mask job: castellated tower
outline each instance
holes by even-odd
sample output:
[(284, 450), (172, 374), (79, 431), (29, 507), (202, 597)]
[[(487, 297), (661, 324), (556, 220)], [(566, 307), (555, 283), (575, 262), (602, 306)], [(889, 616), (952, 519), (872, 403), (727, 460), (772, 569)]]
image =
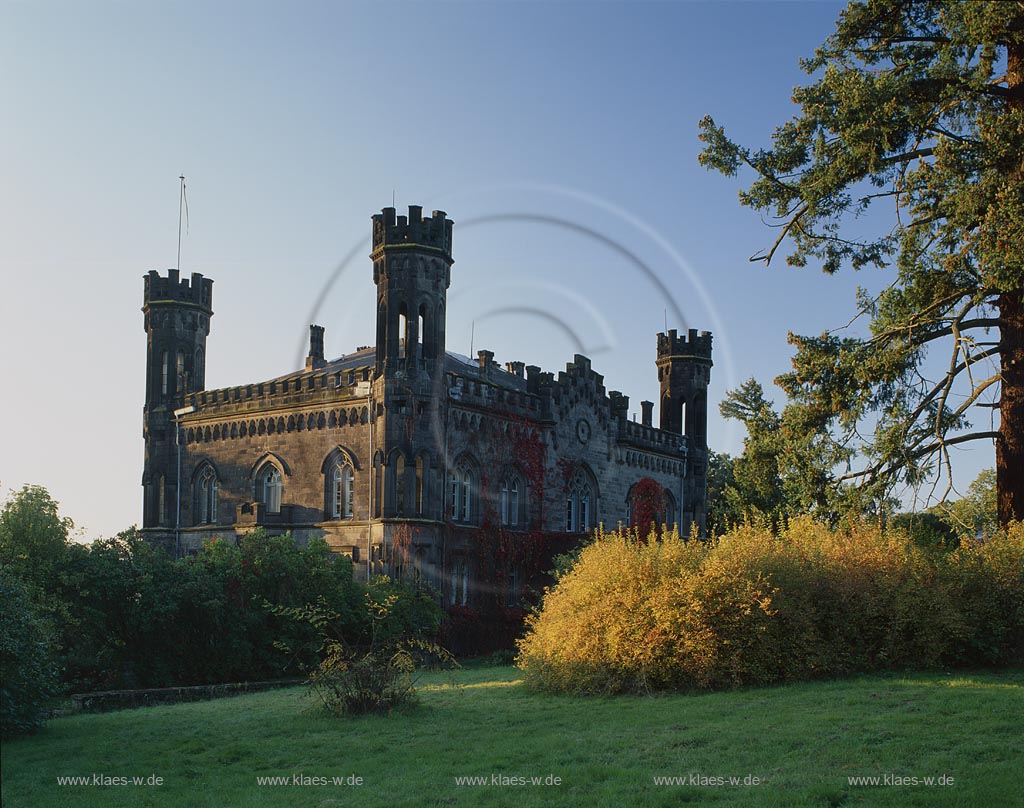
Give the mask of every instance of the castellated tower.
[(147, 337), (147, 359), (144, 422), (145, 451), (143, 481), (144, 491), (143, 527), (157, 540), (171, 540), (175, 526), (178, 483), (173, 411), (183, 406), (184, 395), (205, 389), (206, 342), (212, 315), (212, 281), (195, 272), (190, 279), (179, 279), (179, 270), (169, 270), (165, 278), (155, 269), (144, 276), (144, 320)]
[(447, 395), (445, 380), (445, 335), (446, 295), (451, 279), (453, 223), (443, 211), (434, 210), (429, 218), (424, 218), (421, 206), (410, 204), (407, 217), (388, 207), (372, 217), (372, 250), (373, 276), (377, 289), (377, 333), (371, 416), (373, 420), (375, 516), (441, 519), (444, 513), (440, 474), (444, 464), (443, 440)]
[(399, 372), (412, 380), (424, 373), (431, 375), (441, 367), (445, 352), (444, 332), (446, 297), (450, 276), (453, 223), (443, 211), (434, 211), (429, 219), (422, 219), (422, 206), (410, 205), (408, 216), (396, 216), (395, 208), (384, 208), (382, 212), (373, 216), (373, 248), (370, 257), (373, 262), (374, 281), (377, 286), (377, 322), (376, 375)]
[(709, 384), (712, 364), (712, 336), (710, 332), (690, 329), (688, 335), (679, 337), (675, 329), (657, 335), (657, 363), (661, 397), (660, 429), (686, 436), (687, 460), (684, 481), (684, 495), (683, 512), (680, 526), (683, 530), (687, 524), (696, 524), (702, 536), (706, 527), (706, 486), (708, 456), (707, 433), (707, 389)]

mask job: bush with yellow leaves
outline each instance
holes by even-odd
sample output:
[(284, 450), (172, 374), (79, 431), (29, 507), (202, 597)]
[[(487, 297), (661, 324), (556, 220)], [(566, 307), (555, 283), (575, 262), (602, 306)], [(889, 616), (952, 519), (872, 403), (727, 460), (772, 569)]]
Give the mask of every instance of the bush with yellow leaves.
[(836, 531), (807, 519), (796, 519), (778, 536), (753, 525), (739, 526), (714, 541), (685, 540), (669, 529), (642, 541), (636, 531), (600, 532), (595, 542), (583, 549), (576, 564), (546, 593), (540, 609), (527, 619), (527, 635), (520, 641), (517, 662), (532, 687), (561, 692), (632, 692), (671, 689), (706, 689), (798, 680), (886, 668), (930, 667), (942, 664), (992, 665), (1024, 662), (1024, 524), (1018, 524), (982, 544), (967, 543), (952, 553), (935, 553), (915, 545), (906, 533), (864, 524)]

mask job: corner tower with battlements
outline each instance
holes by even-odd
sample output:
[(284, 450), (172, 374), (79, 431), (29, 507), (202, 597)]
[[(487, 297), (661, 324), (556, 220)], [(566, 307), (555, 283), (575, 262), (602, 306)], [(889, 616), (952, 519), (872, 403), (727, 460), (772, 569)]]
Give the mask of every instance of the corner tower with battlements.
[(143, 528), (153, 539), (170, 544), (177, 520), (178, 483), (174, 412), (183, 406), (186, 395), (205, 388), (206, 344), (212, 316), (212, 281), (197, 273), (183, 279), (177, 270), (169, 270), (166, 277), (154, 270), (144, 276), (144, 324), (147, 337), (147, 358), (143, 434), (145, 445), (143, 477)]
[(697, 525), (700, 535), (704, 534), (706, 526), (706, 500), (708, 453), (707, 434), (707, 390), (710, 382), (712, 362), (712, 336), (710, 332), (690, 329), (687, 335), (679, 336), (675, 329), (657, 335), (657, 363), (660, 386), (660, 428), (665, 431), (685, 435), (688, 453), (683, 488), (683, 523)]

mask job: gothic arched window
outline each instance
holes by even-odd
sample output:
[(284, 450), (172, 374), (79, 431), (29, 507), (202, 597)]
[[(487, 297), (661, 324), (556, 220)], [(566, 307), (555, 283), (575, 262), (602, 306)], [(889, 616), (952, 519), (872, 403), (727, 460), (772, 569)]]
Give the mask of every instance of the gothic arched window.
[(274, 514), (279, 513), (281, 508), (282, 478), (280, 470), (271, 463), (266, 463), (259, 471), (256, 478), (256, 499), (263, 504), (267, 513)]
[(521, 486), (518, 476), (512, 475), (502, 482), (500, 501), (500, 515), (502, 524), (508, 526), (515, 527), (520, 524), (521, 508), (521, 500), (520, 496)]
[(467, 464), (457, 466), (450, 476), (450, 488), (451, 492), (450, 515), (454, 522), (471, 523), (475, 517), (477, 508), (476, 503), (476, 477), (472, 469)]
[(399, 454), (396, 458), (394, 463), (395, 485), (395, 510), (396, 514), (400, 515), (404, 514), (406, 502), (405, 491), (405, 459), (403, 455)]
[(175, 393), (180, 393), (184, 392), (185, 388), (184, 378), (185, 374), (185, 359), (183, 351), (178, 351), (176, 356), (175, 375)]
[(330, 510), (333, 518), (349, 518), (353, 517), (354, 491), (354, 474), (352, 466), (347, 462), (338, 462), (333, 467), (331, 475), (331, 503)]
[(213, 468), (208, 465), (198, 474), (195, 491), (195, 514), (196, 524), (215, 524), (217, 519), (217, 507), (218, 485), (217, 477)]
[(166, 525), (166, 483), (164, 475), (160, 475), (157, 485), (157, 524), (161, 526)]
[(591, 528), (594, 520), (594, 506), (595, 498), (593, 488), (589, 479), (585, 474), (581, 473), (576, 475), (566, 495), (566, 532), (586, 532)]

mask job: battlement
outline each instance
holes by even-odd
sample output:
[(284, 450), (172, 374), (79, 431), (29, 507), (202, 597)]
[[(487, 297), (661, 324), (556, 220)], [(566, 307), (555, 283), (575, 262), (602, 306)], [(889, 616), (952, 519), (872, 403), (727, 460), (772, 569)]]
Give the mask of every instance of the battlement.
[(702, 331), (698, 334), (697, 329), (689, 329), (688, 334), (680, 337), (675, 329), (670, 329), (667, 334), (661, 333), (657, 334), (657, 355), (659, 361), (671, 358), (693, 358), (705, 360), (711, 363), (712, 351), (712, 334), (708, 331)]
[(396, 215), (396, 209), (392, 207), (384, 207), (381, 213), (372, 216), (373, 228), (371, 257), (375, 257), (379, 251), (395, 247), (405, 248), (416, 247), (439, 251), (451, 262), (453, 222), (448, 219), (444, 211), (434, 210), (429, 218), (424, 219), (422, 215), (422, 206), (410, 205), (408, 215)]
[(180, 279), (178, 270), (168, 270), (168, 274), (165, 278), (156, 270), (151, 270), (144, 278), (144, 303), (146, 307), (155, 304), (184, 303), (199, 307), (212, 315), (212, 292), (213, 280), (205, 278), (201, 273), (191, 273), (191, 279)]
[(617, 432), (617, 439), (620, 444), (627, 445), (664, 454), (686, 454), (688, 450), (688, 439), (684, 436), (666, 431), (649, 425), (623, 419), (619, 422)]
[(265, 382), (217, 389), (199, 391), (186, 396), (185, 403), (197, 408), (196, 418), (228, 412), (268, 411), (287, 406), (365, 399), (368, 393), (359, 385), (368, 379), (372, 370), (372, 366), (357, 366), (346, 370), (306, 373), (302, 373)]

